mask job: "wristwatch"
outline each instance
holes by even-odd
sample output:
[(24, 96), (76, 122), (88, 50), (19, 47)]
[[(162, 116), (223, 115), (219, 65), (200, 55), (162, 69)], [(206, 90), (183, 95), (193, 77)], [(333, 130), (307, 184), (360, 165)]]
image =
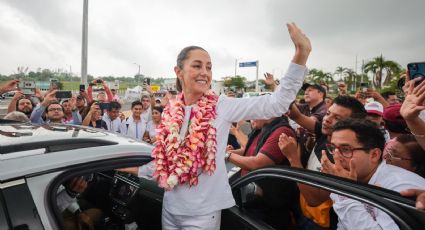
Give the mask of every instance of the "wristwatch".
[(227, 162), (230, 157), (232, 153), (230, 152), (226, 152), (225, 155), (225, 159)]

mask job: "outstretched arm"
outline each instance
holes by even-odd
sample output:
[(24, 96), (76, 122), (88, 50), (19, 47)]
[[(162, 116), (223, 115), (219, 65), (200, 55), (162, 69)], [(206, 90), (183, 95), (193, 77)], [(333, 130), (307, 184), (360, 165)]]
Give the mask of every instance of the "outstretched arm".
[(220, 105), (218, 113), (225, 113), (227, 121), (232, 122), (237, 122), (241, 120), (262, 119), (266, 119), (280, 116), (287, 112), (289, 106), (295, 99), (297, 93), (301, 87), (305, 76), (307, 72), (305, 65), (311, 50), (311, 45), (309, 40), (295, 24), (287, 24), (288, 30), (295, 47), (295, 53), (286, 75), (280, 80), (281, 84), (277, 88), (271, 95), (266, 95), (250, 98), (236, 98), (220, 97), (218, 104)]
[(405, 91), (406, 95), (405, 101), (404, 101), (400, 110), (400, 114), (402, 115), (406, 122), (410, 130), (416, 139), (423, 149), (425, 149), (425, 123), (419, 116), (420, 112), (425, 109), (424, 103), (425, 101), (425, 81), (422, 81), (418, 86), (414, 87), (415, 84), (410, 84), (408, 89)]

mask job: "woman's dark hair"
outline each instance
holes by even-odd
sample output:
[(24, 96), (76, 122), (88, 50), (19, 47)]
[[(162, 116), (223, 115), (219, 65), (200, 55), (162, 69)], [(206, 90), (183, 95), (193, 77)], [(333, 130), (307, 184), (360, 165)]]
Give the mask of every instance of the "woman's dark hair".
[(425, 150), (420, 146), (415, 137), (411, 134), (401, 134), (400, 136), (396, 137), (396, 141), (400, 142), (404, 146), (406, 147), (410, 155), (411, 163), (412, 165), (415, 169), (415, 173), (425, 178)]
[(353, 131), (356, 135), (358, 141), (363, 147), (372, 149), (375, 148), (379, 148), (382, 152), (384, 148), (385, 143), (385, 139), (383, 134), (379, 128), (376, 124), (368, 120), (362, 119), (354, 119), (348, 118), (350, 119), (345, 119), (338, 122), (335, 125), (332, 132), (344, 130), (349, 130)]
[(355, 98), (350, 96), (337, 96), (333, 101), (333, 103), (351, 110), (352, 111), (351, 118), (357, 118), (362, 119), (366, 117), (367, 116), (367, 112), (365, 109), (363, 104)]
[(163, 111), (163, 107), (161, 106), (154, 106), (152, 109), (152, 111), (155, 110), (159, 112), (161, 115)]
[(141, 101), (139, 100), (132, 102), (131, 107), (132, 110), (135, 106), (139, 105), (143, 107), (143, 105)]
[[(190, 52), (194, 50), (201, 50), (207, 52), (206, 50), (201, 47), (197, 46), (188, 46), (181, 50), (177, 57), (176, 66), (181, 69), (183, 69), (184, 63), (183, 63), (188, 57)], [(176, 78), (176, 89), (178, 92), (182, 92), (182, 86), (180, 81), (179, 78)]]

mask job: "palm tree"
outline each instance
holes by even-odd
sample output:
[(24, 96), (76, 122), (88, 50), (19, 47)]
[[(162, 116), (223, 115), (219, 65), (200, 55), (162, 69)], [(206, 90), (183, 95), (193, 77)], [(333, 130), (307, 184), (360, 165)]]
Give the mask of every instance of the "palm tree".
[(314, 68), (310, 70), (308, 75), (307, 77), (308, 81), (310, 81), (318, 84), (325, 83), (328, 85), (331, 83), (334, 83), (334, 80), (331, 73), (316, 69), (314, 69)]
[[(388, 84), (391, 80), (392, 75), (395, 73), (399, 72), (401, 68), (399, 64), (395, 62), (390, 60), (386, 60), (382, 55), (379, 56), (374, 58), (363, 66), (363, 70), (366, 74), (370, 72), (373, 74), (373, 83), (376, 88), (381, 89), (382, 85)], [(385, 77), (383, 80), (383, 74), (385, 70)]]
[(335, 74), (337, 74), (339, 76), (339, 80), (342, 80), (343, 79), (343, 75), (344, 73), (347, 69), (347, 68), (340, 66), (339, 65), (336, 69)]

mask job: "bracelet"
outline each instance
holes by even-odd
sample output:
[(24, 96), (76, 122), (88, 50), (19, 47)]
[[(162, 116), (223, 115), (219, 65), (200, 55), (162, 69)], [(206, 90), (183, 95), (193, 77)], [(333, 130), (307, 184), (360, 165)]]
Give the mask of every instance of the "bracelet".
[(75, 192), (68, 188), (65, 189), (65, 190), (68, 195), (73, 198), (75, 198), (80, 194), (77, 192)]
[(411, 131), (411, 134), (416, 137), (421, 138), (425, 138), (425, 134), (416, 134)]

